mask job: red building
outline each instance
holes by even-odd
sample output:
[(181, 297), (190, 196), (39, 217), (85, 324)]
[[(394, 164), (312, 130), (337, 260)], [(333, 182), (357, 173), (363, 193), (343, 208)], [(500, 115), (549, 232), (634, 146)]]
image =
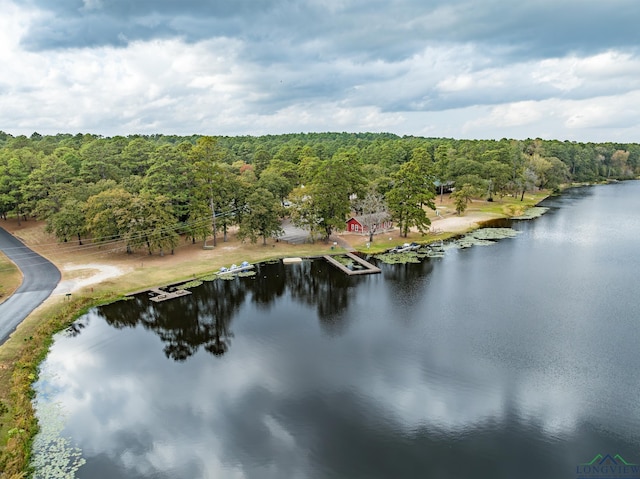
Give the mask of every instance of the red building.
[[(347, 226), (347, 232), (353, 233), (368, 234), (369, 232), (369, 228), (363, 224), (363, 216), (355, 216), (357, 217), (352, 217), (346, 222)], [(387, 218), (387, 219), (380, 221), (372, 226), (373, 233), (375, 234), (384, 232), (393, 229), (393, 223), (391, 219)]]

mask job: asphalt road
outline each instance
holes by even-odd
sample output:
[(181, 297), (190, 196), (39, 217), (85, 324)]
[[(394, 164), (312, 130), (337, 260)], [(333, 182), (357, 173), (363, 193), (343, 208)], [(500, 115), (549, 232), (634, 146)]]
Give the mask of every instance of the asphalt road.
[(4, 229), (0, 227), (0, 250), (18, 266), (22, 272), (23, 278), (21, 286), (15, 291), (13, 295), (0, 305), (0, 344), (4, 343), (9, 336), (24, 319), (45, 300), (49, 297), (61, 279), (60, 271), (49, 261), (27, 247)]

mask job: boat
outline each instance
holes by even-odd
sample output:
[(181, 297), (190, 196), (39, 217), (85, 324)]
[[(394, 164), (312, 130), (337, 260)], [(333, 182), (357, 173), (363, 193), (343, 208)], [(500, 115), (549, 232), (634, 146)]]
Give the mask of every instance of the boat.
[(245, 270), (254, 268), (254, 265), (253, 265), (246, 261), (243, 261), (240, 265), (232, 264), (229, 268), (223, 267), (222, 266), (218, 272), (219, 276), (221, 274), (230, 274), (243, 271)]
[(411, 243), (405, 243), (401, 246), (397, 246), (389, 250), (390, 253), (401, 253), (411, 251), (416, 251), (422, 246), (417, 243), (413, 242)]

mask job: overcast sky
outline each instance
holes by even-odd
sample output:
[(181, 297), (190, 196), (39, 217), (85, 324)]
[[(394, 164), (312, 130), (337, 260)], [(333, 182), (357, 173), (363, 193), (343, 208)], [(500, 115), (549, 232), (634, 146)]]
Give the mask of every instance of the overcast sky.
[(436, 137), (473, 138), (541, 138), (584, 141), (640, 142), (640, 1), (631, 0), (194, 0), (0, 0), (0, 130), (13, 134), (95, 133), (105, 135), (144, 133), (234, 135), (324, 131), (379, 132)]

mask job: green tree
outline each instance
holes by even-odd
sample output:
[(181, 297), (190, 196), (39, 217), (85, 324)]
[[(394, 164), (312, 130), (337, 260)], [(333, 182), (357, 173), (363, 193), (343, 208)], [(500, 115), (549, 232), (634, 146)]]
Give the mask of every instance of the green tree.
[(82, 237), (86, 232), (86, 222), (84, 212), (85, 204), (77, 199), (70, 197), (63, 202), (59, 210), (50, 215), (47, 221), (46, 231), (55, 235), (60, 240), (66, 242), (71, 238), (75, 236), (78, 240), (78, 244), (82, 246)]
[(496, 193), (504, 196), (506, 190), (509, 184), (511, 173), (511, 169), (509, 165), (496, 160), (490, 160), (483, 164), (483, 177), (486, 181), (487, 185), (487, 191), (488, 201), (493, 201), (493, 194)]
[[(121, 187), (116, 187), (102, 192), (90, 197), (87, 201), (85, 212), (86, 223), (87, 229), (92, 235), (94, 242), (116, 242), (124, 239), (124, 236), (128, 231), (127, 225), (131, 218), (130, 210), (130, 206), (133, 200), (133, 196)], [(127, 252), (131, 253), (131, 245), (127, 243)]]
[(440, 201), (442, 204), (443, 201), (445, 185), (449, 182), (451, 178), (449, 166), (455, 154), (455, 152), (449, 144), (441, 144), (435, 149), (434, 158), (434, 171), (435, 183), (439, 189), (440, 195)]
[(303, 188), (299, 188), (292, 197), (294, 201), (291, 209), (292, 219), (297, 225), (309, 228), (312, 234), (321, 234), (326, 240), (330, 237), (333, 231), (343, 229), (345, 225), (346, 217), (351, 211), (350, 198), (362, 194), (366, 182), (362, 171), (360, 162), (355, 158), (352, 151), (343, 151), (335, 154), (331, 159), (323, 161), (312, 178), (310, 183)]
[(392, 174), (393, 186), (386, 195), (386, 199), (392, 218), (397, 222), (402, 236), (407, 237), (410, 228), (415, 227), (424, 235), (431, 223), (424, 208), (436, 209), (433, 200), (435, 196), (434, 189), (434, 179), (428, 165), (421, 161), (412, 160), (402, 165), (398, 172)]
[(461, 188), (457, 188), (451, 195), (452, 200), (453, 199), (457, 214), (460, 215), (466, 210), (467, 206), (472, 200), (472, 198), (480, 192), (476, 186), (469, 184), (464, 184)]
[(192, 193), (194, 186), (194, 179), (185, 155), (180, 148), (167, 144), (160, 147), (152, 153), (148, 163), (148, 168), (143, 181), (143, 189), (155, 195), (164, 195), (171, 203), (173, 215), (181, 221), (186, 222), (188, 218)]
[(254, 166), (254, 170), (257, 176), (261, 176), (261, 173), (268, 167), (271, 160), (271, 155), (267, 151), (263, 149), (259, 149), (254, 153), (252, 162)]
[(122, 178), (123, 174), (119, 166), (121, 149), (122, 145), (117, 141), (113, 139), (97, 139), (83, 145), (80, 150), (80, 155), (82, 161), (79, 174), (84, 181), (89, 182), (96, 182), (100, 180), (112, 179), (118, 181)]
[(131, 175), (144, 176), (151, 162), (151, 160), (155, 150), (155, 145), (145, 138), (135, 138), (128, 143), (121, 153), (121, 168), (125, 174)]
[[(219, 147), (217, 138), (211, 137), (202, 137), (197, 140), (196, 144), (189, 152), (195, 184), (192, 201), (200, 202), (200, 206), (193, 207), (193, 211), (202, 211), (202, 204), (208, 204), (213, 238), (213, 246), (217, 247), (217, 226), (216, 221), (217, 213), (220, 213), (220, 203), (226, 202), (224, 191), (227, 186), (224, 181), (228, 178), (221, 163), (226, 153)], [(202, 218), (190, 218), (191, 221), (198, 221)]]
[(263, 244), (266, 244), (267, 237), (278, 236), (283, 233), (280, 223), (280, 207), (279, 202), (272, 193), (263, 188), (258, 188), (248, 196), (246, 206), (246, 211), (241, 220), (237, 236), (241, 239), (249, 238), (252, 243), (256, 243), (258, 235), (263, 238)]
[(161, 195), (157, 196), (144, 192), (137, 196), (133, 197), (126, 213), (117, 214), (118, 225), (128, 246), (133, 250), (145, 245), (150, 256), (155, 249), (159, 249), (161, 257), (166, 249), (170, 249), (172, 253), (178, 242), (178, 223), (172, 212), (172, 205), (168, 198)]
[(0, 202), (4, 211), (15, 210), (19, 225), (22, 217), (26, 220), (28, 212), (24, 191), (30, 173), (39, 166), (41, 153), (37, 153), (29, 148), (21, 148), (14, 150), (5, 150), (0, 160)]
[(75, 175), (73, 169), (61, 158), (55, 155), (51, 155), (44, 158), (38, 168), (31, 171), (28, 176), (22, 187), (22, 191), (25, 201), (30, 204), (30, 209), (38, 218), (46, 220), (49, 216), (59, 211), (64, 200), (68, 197), (70, 186), (73, 181)]

